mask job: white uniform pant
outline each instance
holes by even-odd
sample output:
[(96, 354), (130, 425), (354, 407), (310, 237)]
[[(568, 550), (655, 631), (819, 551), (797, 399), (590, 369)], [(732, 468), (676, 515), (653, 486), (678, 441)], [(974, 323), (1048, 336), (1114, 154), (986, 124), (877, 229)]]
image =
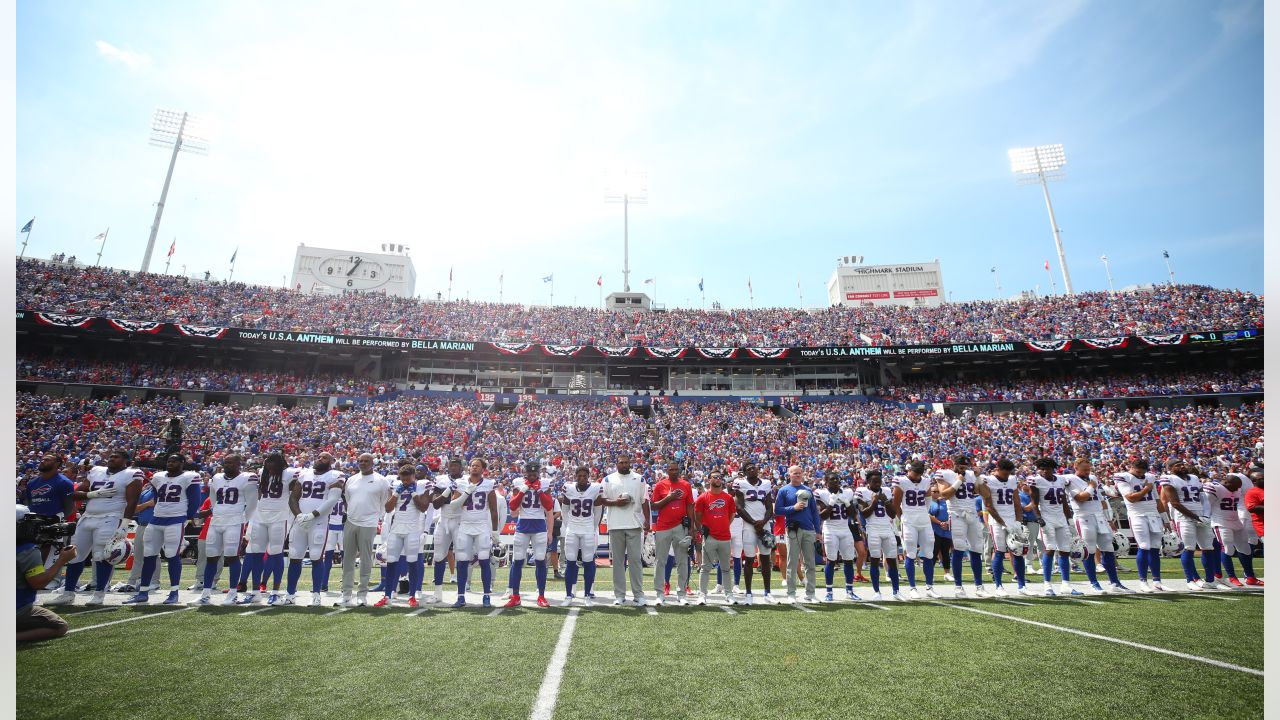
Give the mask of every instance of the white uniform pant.
[[(1003, 525), (989, 520), (989, 534), (994, 552), (1001, 553), (1009, 552), (1008, 541), (1009, 534), (1014, 530), (1014, 523)], [(1026, 547), (1021, 554), (1026, 555)]]
[(239, 523), (224, 525), (211, 525), (206, 536), (206, 546), (209, 557), (237, 557), (239, 553), (239, 548), (244, 525)]
[(985, 533), (982, 520), (977, 514), (970, 512), (955, 512), (950, 517), (953, 547), (954, 551), (969, 552), (981, 552), (983, 547)]
[(321, 519), (317, 519), (310, 523), (294, 523), (289, 530), (289, 547), (288, 556), (290, 560), (300, 560), (308, 553), (313, 562), (321, 561), (327, 545), (327, 537), (330, 533), (328, 523)]
[(421, 549), (421, 534), (417, 532), (400, 533), (394, 531), (389, 535), (385, 537), (385, 557), (388, 564), (395, 563), (402, 554), (408, 562), (416, 562)]
[[(454, 539), (456, 559), (460, 562), (474, 560), (488, 560), (492, 547), (491, 531), (481, 528), (463, 527), (459, 526), (456, 538)], [(438, 544), (435, 555), (439, 558), (440, 552)]]
[(329, 530), (324, 545), (324, 552), (337, 551), (342, 551), (343, 547), (343, 536), (346, 525), (337, 525), (329, 524)]
[(736, 544), (731, 546), (732, 557), (740, 557), (744, 555), (749, 558), (754, 558), (762, 554), (767, 556), (771, 552), (761, 539), (763, 534), (769, 534), (770, 530), (767, 521), (763, 533), (757, 532), (753, 524), (742, 521), (743, 525), (740, 533), (734, 537)]
[(1155, 550), (1159, 551), (1162, 547), (1163, 527), (1163, 522), (1159, 515), (1130, 515), (1129, 520), (1132, 533), (1139, 548), (1145, 550)]
[(1238, 551), (1246, 555), (1251, 552), (1251, 548), (1243, 544), (1244, 527), (1231, 527), (1218, 524), (1213, 524), (1213, 531), (1222, 547), (1222, 552), (1229, 556), (1234, 555)]
[[(250, 531), (251, 539), (248, 545), (248, 551), (253, 554), (267, 553), (274, 556), (283, 552), (285, 540), (291, 523), (286, 518), (267, 522), (261, 522), (255, 521), (250, 524)], [(318, 519), (314, 522), (318, 523), (322, 521)]]
[(167, 558), (177, 557), (180, 549), (183, 536), (184, 522), (165, 525), (158, 525), (153, 522), (147, 526), (144, 533), (143, 552), (143, 557), (151, 557), (163, 554)]
[(91, 560), (100, 561), (105, 560), (105, 549), (112, 537), (120, 526), (122, 519), (122, 515), (86, 515), (81, 517), (77, 524), (72, 543), (80, 550), (77, 562)]
[(515, 562), (519, 561), (523, 562), (531, 552), (533, 561), (544, 561), (546, 558), (548, 542), (548, 534), (545, 530), (540, 532), (530, 533), (515, 532), (513, 539), (511, 561)]
[(598, 531), (578, 532), (565, 528), (564, 541), (564, 555), (566, 562), (577, 562), (590, 563), (594, 561), (599, 543)]
[(1059, 523), (1057, 518), (1047, 519), (1041, 530), (1042, 540), (1047, 551), (1070, 552), (1071, 546), (1071, 533), (1065, 522), (1065, 518)]
[(1214, 534), (1213, 529), (1208, 522), (1198, 523), (1185, 519), (1180, 519), (1173, 522), (1174, 530), (1187, 550), (1203, 549), (1212, 549)]
[(447, 558), (450, 547), (457, 544), (460, 518), (456, 517), (450, 518), (441, 516), (437, 519), (433, 542), (433, 562), (444, 562)]
[(852, 532), (846, 524), (842, 523), (845, 527), (841, 528), (830, 527), (824, 528), (823, 543), (825, 555), (828, 562), (834, 562), (840, 559), (852, 561), (856, 559), (855, 545)]
[(1114, 547), (1113, 533), (1105, 518), (1097, 514), (1087, 514), (1077, 513), (1073, 518), (1077, 532), (1081, 538), (1089, 555), (1100, 549), (1104, 552), (1114, 552)]
[(916, 525), (904, 522), (902, 526), (902, 535), (904, 558), (919, 558), (932, 559), (934, 555), (935, 536), (931, 525), (926, 520), (926, 524)]
[[(896, 536), (891, 527), (876, 528), (869, 526), (866, 530), (866, 541), (868, 552), (868, 558), (874, 559), (879, 558), (897, 560), (897, 543)], [(853, 559), (853, 556), (846, 556), (846, 559)], [(981, 543), (981, 536), (979, 535), (979, 547)]]

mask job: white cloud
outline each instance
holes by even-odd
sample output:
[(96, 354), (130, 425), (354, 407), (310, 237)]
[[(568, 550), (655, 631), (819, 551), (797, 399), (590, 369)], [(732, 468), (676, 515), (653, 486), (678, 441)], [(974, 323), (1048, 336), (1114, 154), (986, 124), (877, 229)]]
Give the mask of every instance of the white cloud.
[(150, 64), (151, 58), (145, 54), (118, 48), (102, 40), (98, 40), (95, 44), (100, 55), (114, 62), (120, 62), (131, 70), (135, 70)]

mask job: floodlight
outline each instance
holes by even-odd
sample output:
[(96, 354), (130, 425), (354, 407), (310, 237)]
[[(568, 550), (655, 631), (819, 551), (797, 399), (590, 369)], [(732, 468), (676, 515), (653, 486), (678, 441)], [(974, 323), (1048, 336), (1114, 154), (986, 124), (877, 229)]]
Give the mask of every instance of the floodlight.
[(1073, 294), (1073, 290), (1062, 244), (1047, 185), (1048, 181), (1064, 179), (1066, 174), (1061, 169), (1066, 163), (1064, 150), (1062, 144), (1053, 144), (1011, 149), (1009, 155), (1012, 171), (1017, 177), (1019, 184), (1040, 184), (1043, 189), (1056, 248), (1064, 281), (1065, 290), (1068, 295)]
[(163, 109), (157, 109), (154, 115), (150, 140), (151, 145), (161, 147), (172, 147), (173, 150), (142, 263), (141, 272), (147, 272), (154, 247), (178, 152), (188, 152), (200, 155), (208, 155), (208, 141), (204, 134), (199, 119), (189, 113)]
[(611, 203), (622, 203), (624, 207), (624, 292), (630, 292), (629, 283), (629, 204), (634, 203), (647, 204), (648, 196), (647, 172), (625, 170), (612, 173), (606, 182), (605, 193), (605, 201)]

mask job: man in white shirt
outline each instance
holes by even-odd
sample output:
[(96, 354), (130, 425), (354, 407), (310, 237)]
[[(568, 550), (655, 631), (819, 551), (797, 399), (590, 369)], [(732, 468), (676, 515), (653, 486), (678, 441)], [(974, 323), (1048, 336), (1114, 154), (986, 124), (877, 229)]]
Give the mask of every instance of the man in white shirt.
[[(346, 479), (343, 495), (347, 508), (347, 518), (343, 533), (343, 596), (341, 605), (347, 607), (366, 604), (366, 595), (368, 583), (374, 562), (374, 540), (379, 522), (387, 502), (392, 496), (391, 483), (387, 478), (373, 470), (373, 456), (367, 452), (358, 457), (359, 472)], [(356, 599), (351, 598), (357, 553), (360, 559), (360, 582)]]
[(648, 488), (640, 474), (631, 472), (631, 457), (621, 454), (617, 459), (615, 472), (609, 475), (604, 482), (603, 498), (599, 504), (607, 508), (606, 521), (610, 537), (610, 551), (615, 597), (614, 605), (625, 605), (627, 571), (629, 571), (634, 606), (645, 605), (642, 582), (642, 563), (643, 533), (649, 531), (650, 517), (650, 506), (647, 493)]

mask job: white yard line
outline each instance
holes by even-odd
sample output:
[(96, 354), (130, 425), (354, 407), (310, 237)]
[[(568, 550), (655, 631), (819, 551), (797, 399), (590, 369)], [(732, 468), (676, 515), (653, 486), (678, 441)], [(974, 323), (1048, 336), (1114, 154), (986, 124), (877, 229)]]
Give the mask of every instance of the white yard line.
[(276, 608), (278, 606), (267, 606), (239, 613), (240, 616), (249, 616), (258, 614), (263, 613)]
[(805, 612), (812, 613), (816, 613), (817, 611), (813, 609), (806, 606), (806, 605), (799, 602), (792, 603), (797, 608)]
[(569, 648), (580, 609), (574, 608), (569, 611), (562, 628), (558, 641), (550, 660), (530, 716), (531, 720), (549, 720), (554, 712)]
[(1034, 603), (1025, 602), (1016, 600), (1004, 599), (1003, 598), (999, 600), (1005, 603), (1023, 606), (1034, 606)]
[(1262, 671), (1209, 658), (1092, 633), (1070, 628), (1037, 621), (939, 601), (933, 601), (937, 605), (962, 610), (988, 616), (1031, 625), (1061, 632), (1117, 644), (1207, 664), (1222, 668), (1260, 676), (1264, 676)]
[(651, 616), (655, 616), (659, 614), (655, 607), (647, 605), (646, 604), (645, 609), (646, 613)]
[(68, 634), (135, 621), (181, 612), (194, 609), (190, 607), (185, 607), (176, 610), (172, 610), (156, 613), (151, 613), (114, 621), (69, 630)]
[(737, 611), (727, 606), (720, 606), (720, 609), (724, 612), (730, 615), (738, 615)]
[(403, 617), (413, 617), (421, 614), (426, 612), (427, 608), (419, 608), (408, 613)]
[[(113, 610), (117, 610), (123, 607), (134, 607), (132, 606), (126, 606), (114, 605), (82, 610), (75, 612), (65, 612), (61, 614), (66, 617), (78, 617), (78, 616)], [(56, 605), (51, 607), (57, 607)]]
[(322, 614), (322, 616), (332, 616), (350, 611), (350, 610), (354, 608), (348, 607), (342, 607), (335, 610), (328, 612)]
[(1094, 600), (1084, 599), (1072, 597), (1064, 598), (1064, 599), (1069, 601), (1083, 603), (1083, 604), (1100, 605), (1106, 605), (1103, 602)]
[(498, 607), (492, 611), (487, 614), (487, 617), (495, 617), (503, 613), (506, 608), (504, 607)]
[(891, 612), (892, 608), (885, 606), (869, 602), (862, 602), (857, 604), (877, 609)]

